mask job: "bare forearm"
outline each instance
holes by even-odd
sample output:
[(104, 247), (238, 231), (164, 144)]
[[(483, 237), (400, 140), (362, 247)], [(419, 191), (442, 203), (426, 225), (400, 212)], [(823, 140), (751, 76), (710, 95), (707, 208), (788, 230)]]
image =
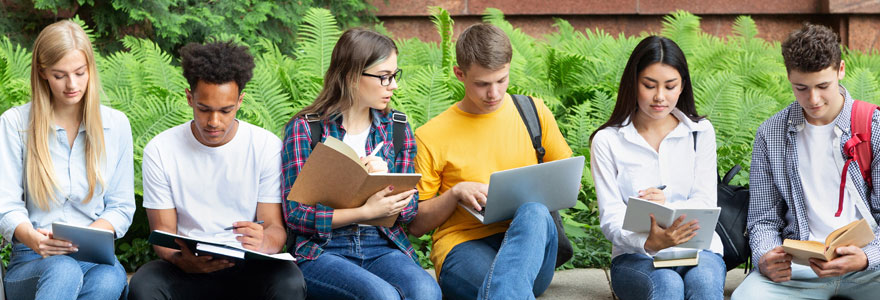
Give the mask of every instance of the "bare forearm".
[(286, 240), (286, 233), (283, 227), (279, 225), (273, 225), (264, 229), (264, 239), (262, 247), (261, 252), (270, 254), (274, 254), (280, 252), (283, 247)]
[(345, 209), (337, 209), (333, 210), (333, 215), (331, 223), (331, 228), (335, 229), (337, 228), (346, 226), (351, 224), (369, 220), (369, 218), (362, 208), (361, 206), (357, 208)]
[(89, 225), (89, 227), (91, 227), (103, 229), (111, 231), (115, 233), (115, 229), (110, 222), (104, 219), (99, 218)]
[(438, 196), (419, 203), (418, 212), (414, 220), (407, 227), (410, 234), (418, 237), (423, 235), (438, 227), (450, 217), (455, 210), (458, 202), (450, 191), (448, 191)]

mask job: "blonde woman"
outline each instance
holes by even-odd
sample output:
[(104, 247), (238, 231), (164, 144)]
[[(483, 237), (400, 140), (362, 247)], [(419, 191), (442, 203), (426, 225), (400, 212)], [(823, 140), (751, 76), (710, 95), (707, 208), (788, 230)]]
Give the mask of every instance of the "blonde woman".
[(54, 238), (50, 231), (52, 222), (63, 222), (113, 231), (117, 238), (122, 237), (130, 225), (134, 211), (132, 139), (128, 119), (121, 112), (99, 105), (100, 87), (91, 43), (81, 27), (71, 21), (61, 21), (45, 27), (34, 43), (31, 73), (31, 102), (8, 110), (0, 116), (0, 174), (4, 174), (0, 186), (0, 234), (13, 244), (13, 252), (4, 281), (7, 295), (12, 299), (119, 299), (126, 285), (126, 273), (121, 264), (107, 265), (78, 261), (66, 255), (79, 250), (72, 243)]

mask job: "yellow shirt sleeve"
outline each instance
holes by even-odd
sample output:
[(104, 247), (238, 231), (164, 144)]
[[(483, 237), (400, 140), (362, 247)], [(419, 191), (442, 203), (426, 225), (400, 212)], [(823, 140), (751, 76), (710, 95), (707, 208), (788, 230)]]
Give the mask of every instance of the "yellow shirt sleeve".
[(417, 189), (419, 193), (419, 200), (422, 201), (434, 198), (438, 193), (441, 183), (441, 178), (440, 170), (437, 169), (438, 163), (436, 163), (433, 157), (431, 149), (423, 142), (418, 133), (416, 133), (415, 138), (419, 151), (417, 151), (415, 162), (415, 172), (420, 173), (422, 177), (417, 185)]

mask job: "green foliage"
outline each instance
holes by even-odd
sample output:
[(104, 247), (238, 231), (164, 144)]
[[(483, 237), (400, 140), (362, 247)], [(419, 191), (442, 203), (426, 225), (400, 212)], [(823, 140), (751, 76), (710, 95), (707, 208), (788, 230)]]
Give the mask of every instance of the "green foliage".
[[(733, 179), (735, 184), (747, 184), (752, 142), (759, 123), (794, 100), (781, 58), (779, 43), (770, 43), (756, 37), (759, 31), (749, 16), (738, 17), (733, 26), (733, 36), (717, 37), (701, 33), (698, 16), (679, 11), (664, 18), (662, 33), (681, 45), (687, 56), (698, 111), (710, 120), (715, 128), (719, 171), (724, 172), (737, 163), (746, 169)], [(564, 20), (555, 20), (556, 31), (539, 39), (526, 34), (506, 21), (502, 11), (488, 8), (483, 21), (499, 26), (510, 38), (514, 53), (511, 69), (509, 92), (530, 95), (543, 99), (555, 114), (559, 127), (575, 155), (590, 156), (589, 137), (598, 126), (607, 120), (617, 100), (617, 91), (623, 69), (633, 49), (644, 36), (612, 36), (600, 29), (576, 29)], [(203, 32), (219, 40), (237, 40), (250, 46), (256, 62), (253, 79), (246, 87), (243, 107), (237, 117), (280, 135), (284, 125), (295, 112), (313, 101), (321, 89), (332, 51), (345, 23), (326, 9), (304, 9), (302, 23), (297, 23), (297, 44), (295, 48), (285, 48), (286, 43), (258, 30), (247, 34), (233, 30)], [(103, 102), (124, 112), (129, 116), (133, 131), (137, 205), (141, 207), (141, 167), (143, 146), (157, 134), (192, 118), (183, 90), (189, 86), (180, 73), (179, 63), (162, 43), (177, 33), (171, 29), (152, 40), (125, 36), (119, 43), (123, 49), (97, 56), (104, 93)], [(416, 39), (398, 40), (399, 66), (404, 72), (392, 99), (393, 106), (407, 113), (412, 127), (417, 128), (463, 97), (463, 86), (450, 72), (455, 60), (452, 17), (442, 8), (430, 8), (440, 39), (440, 43), (426, 43)], [(568, 235), (575, 249), (575, 259), (562, 267), (604, 267), (610, 264), (610, 244), (600, 232), (594, 183), (587, 164), (577, 205), (561, 214)], [(0, 101), (1, 110), (29, 101), (30, 54), (13, 39), (0, 35)], [(842, 82), (855, 98), (880, 104), (880, 52), (863, 53), (844, 49), (847, 75)], [(126, 237), (119, 241), (117, 253), (129, 271), (155, 257), (145, 239), (149, 231), (142, 207), (135, 213), (135, 221)], [(137, 15), (148, 11), (162, 13), (139, 18), (163, 20), (149, 30), (157, 30), (172, 21), (190, 24), (193, 16), (203, 17), (204, 11), (192, 11), (179, 21), (181, 2), (168, 0), (163, 2), (151, 1), (137, 10), (130, 8), (133, 2), (119, 1), (118, 10)], [(431, 235), (410, 238), (423, 266), (430, 267)], [(262, 24), (290, 12), (282, 11), (264, 20), (259, 14), (267, 8), (260, 6), (230, 24)], [(214, 5), (233, 10), (244, 4), (206, 2), (186, 9), (199, 10)], [(63, 1), (37, 1), (41, 7), (63, 9)], [(76, 2), (82, 7), (104, 2), (96, 0)], [(100, 38), (108, 29), (100, 25), (95, 31)], [(221, 15), (198, 21), (213, 24)]]
[(166, 51), (172, 51), (189, 42), (201, 42), (210, 37), (225, 33), (243, 37), (245, 43), (254, 44), (260, 39), (265, 38), (278, 45), (286, 53), (292, 53), (295, 47), (294, 33), (299, 31), (303, 17), (308, 14), (309, 9), (317, 7), (328, 9), (334, 19), (345, 27), (349, 27), (378, 22), (374, 14), (376, 9), (370, 2), (361, 0), (319, 0), (273, 1), (234, 0), (214, 1), (149, 0), (7, 0), (0, 8), (0, 31), (11, 37), (16, 43), (29, 45), (42, 28), (58, 19), (78, 15), (94, 28), (95, 42), (101, 49), (118, 50), (123, 46), (117, 42), (123, 37), (129, 35), (152, 40)]

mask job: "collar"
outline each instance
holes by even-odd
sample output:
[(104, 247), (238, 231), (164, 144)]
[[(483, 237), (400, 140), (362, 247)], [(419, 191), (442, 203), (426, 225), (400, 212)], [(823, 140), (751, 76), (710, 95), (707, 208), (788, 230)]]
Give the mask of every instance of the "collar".
[[(835, 124), (836, 132), (850, 134), (851, 118), (851, 113), (854, 100), (843, 85), (839, 85), (840, 94), (844, 97), (844, 103), (841, 110), (833, 122)], [(789, 106), (788, 127), (788, 132), (797, 132), (804, 129), (806, 121), (803, 109), (797, 101), (795, 101)]]
[[(692, 132), (698, 132), (710, 129), (709, 123), (701, 122), (694, 122), (683, 113), (678, 108), (674, 108), (671, 114), (679, 120), (678, 124), (666, 137), (681, 137), (691, 135)], [(629, 117), (622, 123), (626, 125), (617, 128), (618, 132), (625, 137), (633, 140), (637, 140), (638, 133)]]
[[(101, 121), (103, 129), (107, 130), (111, 129), (110, 120), (111, 120), (110, 115), (110, 109), (100, 104), (99, 109), (101, 116)], [(78, 132), (81, 133), (85, 132), (86, 130), (84, 123), (82, 120), (78, 128)], [(64, 129), (56, 124), (53, 124), (57, 132)]]

